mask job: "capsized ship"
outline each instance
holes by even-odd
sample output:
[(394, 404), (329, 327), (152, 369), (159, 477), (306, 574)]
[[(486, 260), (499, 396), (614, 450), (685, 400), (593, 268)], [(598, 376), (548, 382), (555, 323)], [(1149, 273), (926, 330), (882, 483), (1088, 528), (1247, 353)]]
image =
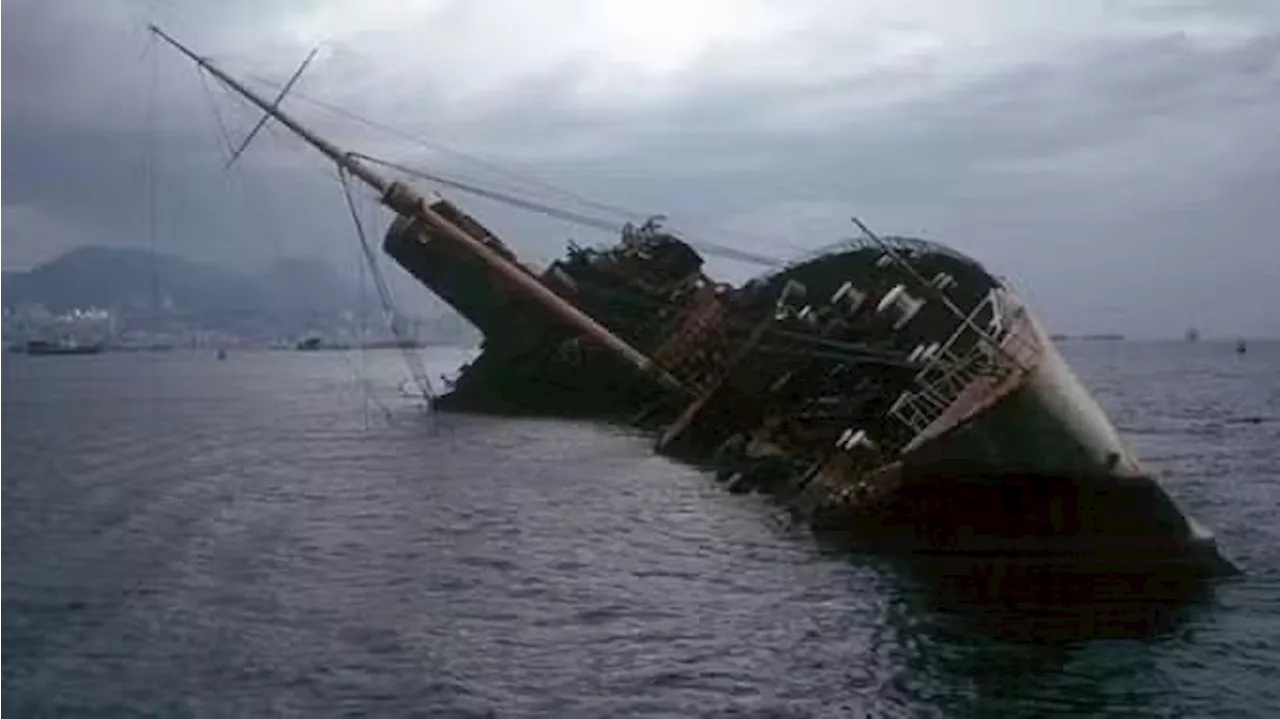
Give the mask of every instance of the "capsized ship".
[(653, 431), (657, 450), (708, 465), (732, 491), (769, 491), (814, 524), (893, 551), (1094, 561), (1104, 557), (1118, 566), (1175, 565), (1209, 573), (1230, 570), (1210, 533), (1189, 517), (1141, 465), (1097, 403), (1068, 367), (1038, 320), (1009, 284), (957, 251), (921, 239), (880, 237), (858, 222), (863, 234), (734, 288), (707, 275), (697, 249), (654, 221), (623, 227), (620, 242), (609, 248), (569, 247), (566, 256), (540, 272), (521, 263), (509, 246), (453, 201), (382, 176), (370, 158), (341, 150), (154, 27), (170, 43), (373, 189), (397, 216), (384, 238), (384, 252), (483, 333), (482, 350), (435, 405), (442, 410), (588, 417), (632, 424)]

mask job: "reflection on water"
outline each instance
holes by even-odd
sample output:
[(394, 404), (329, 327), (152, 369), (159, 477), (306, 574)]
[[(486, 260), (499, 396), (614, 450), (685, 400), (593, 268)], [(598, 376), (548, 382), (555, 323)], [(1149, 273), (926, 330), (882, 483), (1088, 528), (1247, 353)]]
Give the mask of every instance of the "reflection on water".
[[(1124, 577), (1083, 567), (1012, 567), (989, 561), (895, 559), (885, 561), (898, 589), (883, 620), (900, 648), (896, 655), (904, 670), (898, 691), (919, 706), (929, 706), (947, 716), (1128, 716), (1205, 715), (1191, 708), (1219, 707), (1215, 687), (1178, 687), (1165, 657), (1187, 650), (1189, 638), (1203, 633), (1218, 605), (1217, 593), (1228, 580), (1204, 580), (1153, 574)], [(1256, 697), (1235, 708), (1247, 715), (1268, 716), (1268, 710)], [(1218, 670), (1197, 661), (1196, 671), (1188, 671), (1181, 681), (1192, 681), (1199, 671), (1211, 678)], [(1202, 653), (1206, 662), (1220, 650), (1207, 645)]]
[(1214, 581), (1175, 571), (1122, 573), (1082, 566), (1019, 565), (999, 562), (956, 559), (913, 559), (896, 563), (918, 608), (935, 617), (948, 631), (1044, 644), (1062, 644), (1098, 638), (1151, 638), (1175, 632), (1178, 623), (1211, 598)]

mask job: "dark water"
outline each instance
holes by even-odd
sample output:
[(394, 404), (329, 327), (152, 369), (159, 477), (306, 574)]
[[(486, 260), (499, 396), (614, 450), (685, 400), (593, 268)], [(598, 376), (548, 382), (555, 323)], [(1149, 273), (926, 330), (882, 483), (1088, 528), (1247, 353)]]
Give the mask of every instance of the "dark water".
[(1242, 358), (1228, 344), (1098, 344), (1066, 345), (1067, 356), (1177, 498), (1216, 533), (1245, 573), (1176, 604), (1083, 604), (1032, 608), (947, 593), (910, 566), (836, 551), (786, 523), (767, 498), (729, 495), (702, 474), (649, 454), (647, 439), (617, 429), (550, 422), (419, 415), (397, 389), (404, 374), (394, 353), (370, 353), (365, 371), (392, 417), (370, 402), (358, 382), (360, 354), (234, 353), (224, 362), (199, 354), (3, 359), (3, 708), (13, 716), (71, 715), (260, 716), (400, 715), (483, 716), (1275, 716), (1280, 715), (1280, 498), (1280, 345), (1257, 344)]

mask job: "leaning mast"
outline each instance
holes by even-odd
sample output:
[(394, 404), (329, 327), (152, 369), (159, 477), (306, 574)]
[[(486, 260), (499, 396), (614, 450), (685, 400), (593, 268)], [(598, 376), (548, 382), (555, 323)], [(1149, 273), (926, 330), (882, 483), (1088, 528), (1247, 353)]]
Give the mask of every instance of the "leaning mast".
[(204, 58), (194, 52), (153, 24), (148, 27), (152, 32), (301, 138), (336, 164), (340, 170), (356, 177), (378, 192), (382, 203), (398, 214), (422, 222), (484, 262), (496, 275), (553, 315), (566, 322), (625, 361), (670, 389), (683, 390), (683, 385), (677, 379), (647, 356), (552, 291), (537, 279), (467, 233), (431, 208), (420, 193), (404, 183), (388, 180), (350, 152), (346, 151), (310, 130), (288, 114)]

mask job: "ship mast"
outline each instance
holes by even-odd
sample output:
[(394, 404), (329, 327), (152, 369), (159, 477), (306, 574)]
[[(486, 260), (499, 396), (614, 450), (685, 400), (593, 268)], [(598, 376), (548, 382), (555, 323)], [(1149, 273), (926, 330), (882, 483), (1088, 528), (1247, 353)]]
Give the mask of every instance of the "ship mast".
[(270, 102), (245, 86), (206, 59), (198, 55), (153, 24), (149, 26), (151, 31), (304, 140), (335, 163), (341, 171), (351, 174), (378, 192), (382, 203), (398, 214), (419, 221), (460, 246), (486, 264), (497, 276), (556, 317), (566, 322), (625, 361), (670, 389), (686, 390), (677, 379), (647, 356), (549, 289), (536, 278), (468, 234), (431, 208), (420, 193), (402, 182), (388, 180), (355, 156), (318, 135)]

